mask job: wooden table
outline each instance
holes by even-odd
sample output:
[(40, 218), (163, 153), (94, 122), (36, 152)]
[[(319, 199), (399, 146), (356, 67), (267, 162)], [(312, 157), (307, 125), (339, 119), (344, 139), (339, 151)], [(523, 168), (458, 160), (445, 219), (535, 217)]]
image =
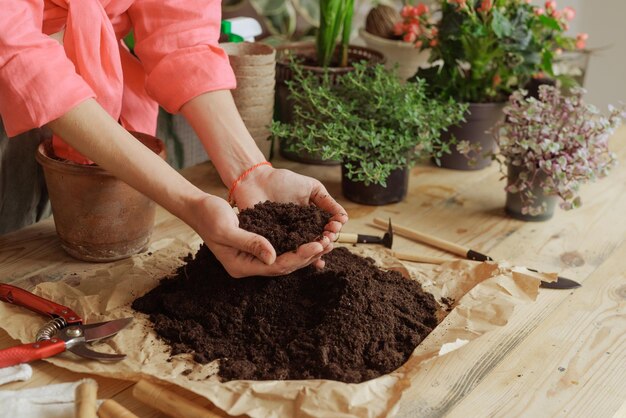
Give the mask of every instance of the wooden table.
[[(527, 223), (507, 218), (503, 211), (504, 199), (503, 184), (496, 166), (476, 172), (458, 172), (425, 165), (413, 168), (408, 198), (399, 204), (376, 208), (357, 205), (341, 199), (338, 167), (307, 166), (278, 160), (276, 165), (317, 177), (325, 183), (331, 193), (345, 205), (351, 218), (345, 232), (381, 233), (369, 225), (373, 217), (391, 217), (396, 222), (469, 246), (498, 258), (548, 271), (558, 270), (565, 276), (581, 282), (583, 287), (573, 291), (542, 290), (536, 303), (518, 307), (508, 324), (480, 338), (458, 354), (437, 359), (413, 383), (401, 403), (399, 417), (533, 416), (626, 417), (626, 210), (626, 165), (618, 166), (609, 177), (582, 189), (583, 207), (568, 213), (558, 209), (552, 220), (540, 223)], [(56, 280), (67, 274), (103, 267), (74, 260), (64, 254), (57, 241), (52, 220), (45, 221), (0, 238), (0, 279), (6, 282), (36, 283), (42, 280)], [(161, 417), (158, 412), (134, 400), (130, 393), (131, 383), (114, 379), (94, 377), (100, 383), (99, 398), (112, 398), (142, 417)], [(76, 380), (84, 376), (64, 370), (43, 362), (34, 363), (34, 376), (30, 381), (5, 385), (0, 390), (18, 389)], [(211, 165), (205, 164), (182, 171), (188, 179), (206, 190), (223, 196), (225, 191)], [(159, 210), (154, 237), (193, 237), (193, 231), (165, 211)], [(393, 245), (396, 250), (420, 251), (428, 255), (447, 255), (441, 252), (398, 237)], [(626, 128), (613, 137), (612, 146), (622, 162), (626, 160)], [(16, 343), (0, 330), (0, 348)], [(191, 393), (177, 389), (183, 395), (207, 404)]]

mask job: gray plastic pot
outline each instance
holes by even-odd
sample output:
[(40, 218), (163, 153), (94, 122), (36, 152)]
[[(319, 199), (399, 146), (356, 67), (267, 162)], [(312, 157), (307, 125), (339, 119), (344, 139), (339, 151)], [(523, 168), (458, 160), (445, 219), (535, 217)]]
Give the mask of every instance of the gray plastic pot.
[[(505, 207), (505, 212), (513, 218), (525, 221), (544, 221), (552, 218), (557, 200), (557, 196), (546, 196), (540, 184), (546, 178), (546, 174), (541, 171), (535, 177), (531, 190), (536, 197), (534, 205), (539, 206), (546, 202), (546, 211), (542, 214), (538, 215), (522, 214), (522, 203), (520, 193), (513, 193), (507, 192)], [(514, 183), (523, 169), (522, 167), (509, 165), (507, 175), (507, 185)]]
[(495, 141), (491, 133), (487, 133), (495, 124), (503, 118), (503, 109), (506, 103), (470, 103), (468, 110), (465, 116), (466, 121), (454, 126), (450, 127), (447, 132), (442, 132), (442, 139), (447, 142), (456, 137), (456, 143), (463, 140), (466, 140), (473, 144), (479, 143), (482, 151), (477, 155), (472, 154), (470, 157), (476, 157), (476, 164), (470, 164), (470, 160), (464, 155), (459, 153), (456, 149), (456, 144), (451, 145), (451, 154), (445, 154), (441, 158), (441, 167), (446, 168), (460, 170), (478, 170), (489, 166), (492, 162), (491, 157), (487, 155), (493, 151), (495, 147)]

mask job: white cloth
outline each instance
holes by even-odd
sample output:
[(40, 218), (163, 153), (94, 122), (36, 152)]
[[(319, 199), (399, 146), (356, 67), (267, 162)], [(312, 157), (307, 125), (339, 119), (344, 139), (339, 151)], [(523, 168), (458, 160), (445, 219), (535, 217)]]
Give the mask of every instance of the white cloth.
[(19, 365), (1, 368), (0, 369), (0, 385), (17, 381), (26, 381), (32, 377), (32, 369), (30, 365), (26, 364), (19, 364)]
[(81, 381), (51, 385), (35, 388), (13, 391), (0, 391), (0, 418), (73, 418), (75, 413), (75, 391), (77, 386), (85, 380)]

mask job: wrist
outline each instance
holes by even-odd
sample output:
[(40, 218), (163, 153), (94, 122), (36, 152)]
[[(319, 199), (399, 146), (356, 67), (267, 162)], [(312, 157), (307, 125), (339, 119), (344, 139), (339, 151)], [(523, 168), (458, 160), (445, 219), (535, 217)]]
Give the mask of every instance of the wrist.
[(228, 195), (228, 202), (231, 204), (235, 204), (237, 194), (243, 189), (251, 187), (257, 187), (260, 179), (264, 177), (270, 172), (274, 170), (274, 169), (271, 163), (267, 161), (263, 161), (252, 165), (243, 171), (241, 173), (230, 185)]

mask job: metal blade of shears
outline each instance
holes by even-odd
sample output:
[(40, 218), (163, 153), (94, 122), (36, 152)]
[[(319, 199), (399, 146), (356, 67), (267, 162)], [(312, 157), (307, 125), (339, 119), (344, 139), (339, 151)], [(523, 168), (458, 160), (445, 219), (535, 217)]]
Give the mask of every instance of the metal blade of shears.
[(114, 335), (131, 323), (133, 319), (132, 317), (128, 317), (99, 323), (86, 324), (80, 325), (86, 342), (94, 341), (110, 337)]
[(124, 354), (112, 354), (97, 352), (90, 349), (84, 344), (78, 344), (71, 347), (67, 348), (67, 350), (79, 356), (91, 359), (102, 361), (118, 361), (123, 359), (127, 356)]

